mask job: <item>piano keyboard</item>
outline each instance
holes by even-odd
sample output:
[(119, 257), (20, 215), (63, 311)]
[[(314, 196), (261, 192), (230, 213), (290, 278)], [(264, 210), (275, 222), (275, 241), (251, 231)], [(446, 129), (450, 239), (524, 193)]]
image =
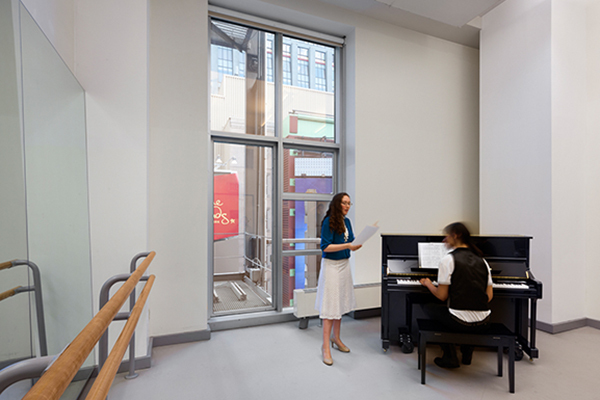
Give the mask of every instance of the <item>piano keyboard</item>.
[[(493, 289), (529, 289), (528, 285), (524, 283), (493, 283)], [(396, 283), (399, 285), (404, 285), (421, 286), (420, 281), (415, 279), (396, 279)], [(431, 282), (436, 286), (439, 284), (435, 281)]]
[(528, 285), (524, 283), (493, 283), (493, 288), (496, 289), (529, 289)]
[[(421, 284), (419, 280), (409, 279), (398, 279), (396, 280), (398, 285), (406, 285), (421, 286)], [(439, 284), (435, 281), (432, 281), (432, 283), (436, 286)]]

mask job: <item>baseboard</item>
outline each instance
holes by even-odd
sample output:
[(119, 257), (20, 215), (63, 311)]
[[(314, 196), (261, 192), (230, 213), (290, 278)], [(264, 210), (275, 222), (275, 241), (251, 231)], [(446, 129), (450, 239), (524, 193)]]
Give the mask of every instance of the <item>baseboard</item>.
[(583, 318), (581, 319), (573, 320), (555, 324), (546, 323), (541, 321), (537, 321), (536, 325), (539, 330), (549, 333), (554, 334), (576, 329), (583, 327), (588, 326), (598, 329), (600, 329), (600, 321), (588, 318)]
[(254, 313), (230, 315), (231, 316), (214, 317), (209, 320), (208, 324), (211, 331), (219, 331), (231, 329), (236, 329), (242, 327), (258, 326), (285, 322), (296, 321), (299, 319), (293, 314), (292, 310), (286, 311), (284, 310), (283, 312), (269, 311)]
[(600, 321), (598, 320), (588, 318), (587, 321), (587, 326), (594, 327), (592, 328), (600, 329)]
[(210, 328), (209, 330), (195, 331), (164, 335), (152, 337), (153, 343), (153, 347), (157, 347), (169, 345), (179, 344), (199, 341), (208, 340), (210, 339), (211, 333)]

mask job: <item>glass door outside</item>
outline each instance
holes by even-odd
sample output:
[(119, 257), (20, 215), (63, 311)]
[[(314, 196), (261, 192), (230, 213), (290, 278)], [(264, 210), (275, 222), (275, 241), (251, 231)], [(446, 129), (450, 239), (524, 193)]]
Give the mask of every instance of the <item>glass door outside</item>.
[(269, 310), (275, 309), (275, 302), (273, 298), (273, 208), (273, 151), (270, 147), (242, 144), (219, 143), (215, 142), (214, 147), (215, 160), (213, 177), (214, 181), (213, 198), (213, 312), (214, 316)]

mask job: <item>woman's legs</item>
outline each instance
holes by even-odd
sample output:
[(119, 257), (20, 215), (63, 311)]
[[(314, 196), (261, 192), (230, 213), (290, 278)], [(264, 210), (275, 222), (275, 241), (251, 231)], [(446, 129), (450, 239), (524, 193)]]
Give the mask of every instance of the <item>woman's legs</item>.
[[(323, 319), (323, 358), (331, 358), (330, 345), (330, 340), (332, 328), (334, 325), (334, 321), (338, 321), (340, 320)], [(339, 333), (339, 326), (338, 328), (338, 335)]]
[(341, 319), (336, 319), (338, 320), (334, 320), (333, 325), (334, 341), (340, 348), (344, 348), (346, 347), (341, 340), (340, 336), (341, 328)]

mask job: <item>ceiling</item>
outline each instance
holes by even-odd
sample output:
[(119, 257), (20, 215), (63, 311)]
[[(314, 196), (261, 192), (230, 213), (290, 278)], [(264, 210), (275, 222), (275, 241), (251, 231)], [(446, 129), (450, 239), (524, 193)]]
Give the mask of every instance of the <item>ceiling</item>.
[(479, 18), (503, 2), (505, 0), (318, 0), (322, 2), (344, 8), (369, 17), (455, 42), (478, 48), (479, 44), (479, 33), (480, 27)]
[[(295, 4), (319, 2), (364, 16), (471, 47), (479, 48), (480, 17), (503, 2), (505, 0), (293, 0)], [(314, 29), (326, 33), (339, 34), (333, 21), (324, 21), (317, 17), (307, 18), (305, 14), (299, 14), (288, 8), (284, 9), (278, 5), (292, 0), (209, 0), (210, 4), (265, 17), (278, 21), (289, 23), (304, 21), (305, 28)]]
[(382, 19), (390, 12), (395, 13), (397, 9), (402, 12), (406, 12), (456, 27), (461, 27), (478, 17), (483, 15), (504, 1), (505, 0), (319, 0), (322, 2), (331, 4), (362, 13), (367, 13)]

